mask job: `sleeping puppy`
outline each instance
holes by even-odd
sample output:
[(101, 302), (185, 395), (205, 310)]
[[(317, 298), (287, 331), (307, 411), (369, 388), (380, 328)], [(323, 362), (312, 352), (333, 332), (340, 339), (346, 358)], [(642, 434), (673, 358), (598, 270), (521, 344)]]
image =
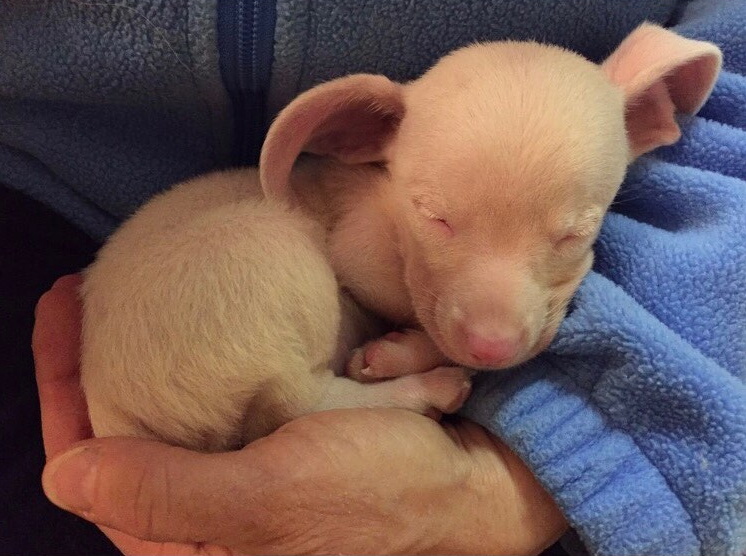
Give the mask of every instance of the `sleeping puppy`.
[[(400, 85), (380, 76), (355, 75), (324, 84), (300, 96), (280, 114), (269, 133), (261, 159), (262, 182), (268, 196), (311, 207), (331, 230), (328, 240), (332, 264), (341, 284), (364, 306), (406, 329), (368, 344), (350, 361), (349, 372), (361, 380), (420, 372), (450, 362), (478, 369), (499, 369), (521, 364), (547, 347), (555, 335), (568, 304), (593, 262), (592, 245), (630, 162), (657, 147), (674, 143), (680, 136), (675, 113), (694, 114), (706, 100), (722, 65), (720, 51), (713, 44), (685, 39), (656, 25), (642, 24), (600, 66), (559, 47), (523, 42), (503, 42), (472, 45), (448, 55), (418, 80)], [(291, 171), (299, 152), (310, 152), (325, 158), (302, 161)]]
[(469, 374), (462, 368), (443, 368), (378, 384), (362, 384), (335, 374), (352, 348), (370, 336), (375, 323), (340, 293), (325, 250), (323, 230), (313, 219), (276, 201), (264, 200), (255, 168), (210, 174), (181, 184), (151, 200), (117, 230), (99, 252), (96, 261), (84, 272), (81, 377), (95, 436), (134, 436), (154, 439), (197, 450), (216, 451), (238, 448), (301, 415), (332, 408), (397, 407), (424, 413), (456, 411), (469, 393)]
[[(403, 86), (380, 76), (356, 75), (323, 84), (300, 96), (274, 122), (262, 152), (260, 169), (213, 174), (182, 184), (150, 201), (113, 235), (85, 274), (81, 374), (95, 435), (140, 435), (199, 450), (223, 450), (239, 447), (306, 413), (340, 407), (398, 407), (423, 413), (456, 411), (469, 393), (469, 373), (458, 365), (481, 369), (510, 367), (532, 357), (550, 343), (576, 288), (592, 264), (591, 246), (631, 159), (679, 137), (674, 112), (694, 113), (709, 95), (720, 66), (720, 52), (711, 44), (687, 40), (648, 24), (635, 31), (601, 67), (557, 47), (509, 41), (471, 46), (445, 57), (421, 78)], [(408, 330), (369, 343), (350, 357), (350, 350), (377, 335), (376, 324), (346, 294), (366, 309)], [(410, 375), (365, 385), (334, 374), (349, 357), (348, 372), (361, 380)], [(301, 151), (315, 154), (296, 163)]]

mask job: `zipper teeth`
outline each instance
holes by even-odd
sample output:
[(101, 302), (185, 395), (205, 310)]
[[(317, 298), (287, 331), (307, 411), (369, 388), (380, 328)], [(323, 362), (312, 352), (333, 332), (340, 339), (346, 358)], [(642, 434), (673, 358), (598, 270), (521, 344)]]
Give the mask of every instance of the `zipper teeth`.
[(252, 46), (251, 51), (252, 55), (251, 66), (251, 90), (256, 92), (259, 88), (258, 63), (258, 44), (259, 28), (258, 30), (260, 16), (259, 11), (259, 3), (263, 0), (252, 0), (252, 23), (251, 21), (252, 34), (251, 40)]
[(265, 119), (266, 99), (273, 47), (276, 0), (233, 0), (234, 18), (236, 26), (235, 58), (237, 118), (241, 120), (236, 124), (239, 131), (237, 140), (238, 160), (240, 164), (257, 164), (265, 127)]
[(237, 45), (238, 49), (237, 56), (239, 85), (240, 93), (253, 89), (253, 59), (251, 64), (247, 64), (247, 58), (253, 58), (251, 51), (254, 45), (254, 37), (246, 37), (246, 30), (254, 30), (255, 21), (250, 21), (251, 25), (247, 25), (247, 11), (250, 12), (252, 19), (254, 14), (253, 1), (251, 10), (247, 10), (245, 0), (237, 0), (237, 15), (238, 23), (237, 30), (238, 38)]
[[(237, 7), (237, 52), (238, 94), (241, 104), (240, 117), (244, 119), (242, 135), (239, 139), (239, 160), (240, 164), (252, 163), (254, 158), (252, 145), (253, 141), (251, 118), (256, 118), (257, 114), (249, 113), (254, 108), (251, 98), (255, 83), (254, 58), (255, 36), (255, 2), (251, 0), (235, 0)], [(246, 5), (251, 1), (251, 6)]]

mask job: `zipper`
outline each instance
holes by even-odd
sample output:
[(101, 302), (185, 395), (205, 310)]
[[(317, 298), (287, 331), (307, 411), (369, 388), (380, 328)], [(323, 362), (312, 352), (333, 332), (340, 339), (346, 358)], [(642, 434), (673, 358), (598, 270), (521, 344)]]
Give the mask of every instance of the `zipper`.
[(234, 147), (232, 155), (233, 163), (237, 165), (257, 165), (262, 144), (268, 126), (267, 115), (267, 97), (270, 81), (273, 52), (276, 15), (276, 0), (218, 0), (218, 43), (221, 75), (233, 105), (234, 121)]

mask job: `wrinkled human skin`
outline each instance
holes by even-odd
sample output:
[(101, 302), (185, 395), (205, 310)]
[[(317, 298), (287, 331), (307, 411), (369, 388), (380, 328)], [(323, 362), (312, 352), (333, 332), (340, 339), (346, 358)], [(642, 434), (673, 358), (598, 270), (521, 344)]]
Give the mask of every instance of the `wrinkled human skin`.
[(476, 424), (463, 420), (441, 425), (421, 415), (401, 410), (340, 410), (317, 413), (291, 422), (272, 434), (236, 452), (204, 454), (141, 439), (112, 437), (93, 439), (78, 376), (80, 316), (76, 277), (62, 278), (39, 302), (33, 341), (42, 414), (43, 433), (48, 462), (43, 475), (44, 490), (54, 503), (98, 524), (124, 554), (256, 554), (401, 553), (536, 554), (556, 540), (568, 526), (558, 508), (521, 461), (500, 442)]

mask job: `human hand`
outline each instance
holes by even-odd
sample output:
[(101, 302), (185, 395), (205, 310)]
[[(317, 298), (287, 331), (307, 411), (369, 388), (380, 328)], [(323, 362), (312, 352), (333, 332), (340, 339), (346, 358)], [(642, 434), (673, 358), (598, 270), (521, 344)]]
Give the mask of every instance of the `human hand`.
[(524, 554), (537, 553), (557, 539), (567, 526), (559, 510), (522, 462), (495, 438), (473, 422), (461, 421), (443, 426), (417, 414), (399, 410), (343, 410), (320, 413), (296, 420), (235, 453), (202, 454), (141, 439), (115, 438), (91, 439), (90, 422), (79, 385), (78, 366), (80, 311), (76, 293), (79, 278), (65, 276), (38, 303), (34, 342), (47, 464), (42, 478), (45, 491), (52, 502), (98, 524), (125, 554), (348, 553), (457, 553)]

